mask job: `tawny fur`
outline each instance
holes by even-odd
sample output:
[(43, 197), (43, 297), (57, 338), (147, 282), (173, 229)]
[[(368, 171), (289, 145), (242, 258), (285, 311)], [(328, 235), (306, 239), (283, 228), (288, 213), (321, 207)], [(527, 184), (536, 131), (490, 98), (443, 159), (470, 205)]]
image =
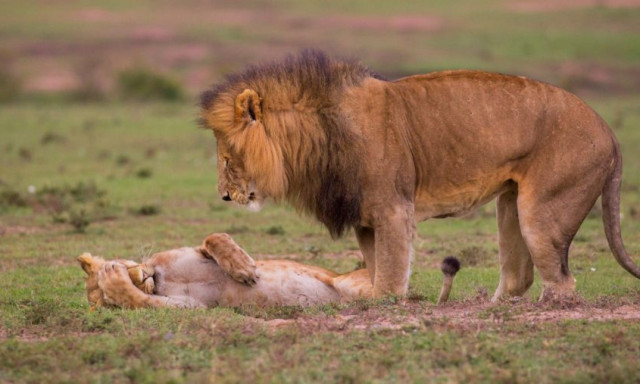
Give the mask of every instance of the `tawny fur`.
[(576, 286), (568, 265), (568, 250), (574, 235), (598, 197), (602, 195), (605, 231), (616, 260), (632, 274), (640, 279), (640, 270), (626, 253), (620, 236), (619, 205), (622, 160), (618, 143), (606, 123), (578, 97), (553, 86), (525, 78), (473, 71), (448, 71), (388, 81), (381, 80), (360, 63), (332, 59), (319, 52), (309, 52), (275, 63), (256, 66), (230, 77), (223, 84), (202, 95), (202, 123), (214, 131), (217, 140), (219, 193), (235, 202), (252, 207), (260, 206), (265, 199), (287, 200), (299, 209), (313, 214), (336, 237), (353, 226), (377, 295), (407, 293), (415, 221), (460, 215), (496, 198), (499, 235), (500, 283), (493, 297), (524, 294), (532, 284), (534, 265), (539, 271), (545, 290), (559, 295), (572, 294)]
[[(210, 307), (221, 306), (238, 307), (244, 305), (268, 306), (299, 305), (305, 306), (335, 302), (346, 302), (354, 299), (371, 297), (373, 288), (366, 270), (360, 270), (341, 275), (329, 270), (285, 260), (254, 261), (227, 234), (213, 234), (208, 236), (200, 247), (192, 248), (187, 247), (156, 253), (140, 264), (126, 260), (107, 261), (86, 253), (77, 258), (87, 274), (86, 286), (87, 296), (92, 308), (108, 305), (130, 309), (150, 307)], [(151, 286), (153, 291), (145, 289)]]

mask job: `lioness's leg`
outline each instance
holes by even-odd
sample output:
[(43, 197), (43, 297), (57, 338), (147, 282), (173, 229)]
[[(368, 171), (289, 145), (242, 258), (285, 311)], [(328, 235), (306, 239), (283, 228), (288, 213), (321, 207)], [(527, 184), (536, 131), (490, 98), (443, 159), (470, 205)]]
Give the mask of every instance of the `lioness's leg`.
[(239, 282), (248, 285), (254, 285), (257, 279), (255, 263), (253, 259), (226, 233), (214, 233), (206, 237), (201, 248), (204, 255), (215, 260), (218, 264), (230, 277)]
[(504, 294), (514, 296), (519, 296), (525, 293), (533, 282), (534, 276), (533, 263), (528, 249), (521, 232), (518, 215), (517, 206), (517, 190), (512, 190), (504, 193), (497, 198), (497, 209), (499, 253), (499, 258), (501, 269), (500, 282), (492, 300), (494, 301)]
[(410, 267), (413, 250), (412, 242), (415, 229), (412, 206), (392, 206), (385, 209), (385, 213), (381, 212), (379, 217), (384, 218), (383, 222), (375, 224), (375, 264), (373, 297), (380, 297), (388, 294), (403, 295), (407, 293), (410, 274)]
[(149, 308), (172, 307), (186, 307), (190, 308), (199, 307), (203, 307), (203, 305), (188, 297), (183, 297), (177, 298), (146, 294), (134, 285), (124, 264), (116, 262), (106, 262), (98, 272), (98, 285), (103, 293), (103, 297), (106, 303), (119, 307), (129, 309)]
[(355, 230), (356, 237), (361, 251), (362, 253), (365, 264), (370, 276), (372, 285), (374, 283), (375, 273), (375, 233), (373, 229), (364, 227), (357, 227)]

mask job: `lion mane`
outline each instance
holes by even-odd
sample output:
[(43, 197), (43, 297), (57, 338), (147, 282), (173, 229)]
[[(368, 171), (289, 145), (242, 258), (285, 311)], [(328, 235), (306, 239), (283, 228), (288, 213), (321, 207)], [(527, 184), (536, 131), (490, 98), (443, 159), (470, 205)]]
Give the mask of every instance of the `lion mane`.
[[(245, 159), (246, 172), (250, 175), (270, 175), (260, 187), (276, 200), (286, 199), (298, 209), (312, 214), (327, 227), (333, 237), (340, 237), (347, 229), (359, 223), (361, 193), (358, 178), (363, 159), (358, 155), (359, 142), (350, 131), (344, 127), (346, 121), (337, 113), (343, 88), (360, 84), (366, 77), (379, 77), (357, 61), (337, 61), (318, 51), (308, 50), (297, 56), (290, 56), (281, 62), (252, 66), (242, 73), (229, 75), (223, 83), (201, 95), (201, 106), (205, 113), (201, 124), (225, 137), (229, 142)], [(259, 105), (252, 106), (257, 117), (263, 120), (265, 129), (237, 129), (234, 123), (236, 118), (235, 97), (246, 89), (252, 89), (262, 96)]]

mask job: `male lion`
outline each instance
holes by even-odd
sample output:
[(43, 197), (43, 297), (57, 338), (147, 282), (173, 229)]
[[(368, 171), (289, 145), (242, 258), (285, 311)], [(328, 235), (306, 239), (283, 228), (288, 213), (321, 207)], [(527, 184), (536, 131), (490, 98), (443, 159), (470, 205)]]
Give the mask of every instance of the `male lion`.
[[(265, 260), (256, 262), (226, 234), (215, 233), (207, 236), (200, 247), (186, 247), (155, 253), (141, 264), (128, 260), (107, 261), (85, 252), (77, 258), (87, 275), (86, 284), (87, 297), (92, 308), (108, 305), (131, 309), (150, 307), (213, 307), (218, 305), (235, 307), (249, 304), (264, 306), (323, 304), (333, 302), (347, 302), (354, 299), (371, 297), (373, 288), (367, 271), (363, 269), (340, 275), (332, 271), (287, 260)], [(445, 302), (449, 295), (453, 278), (460, 267), (457, 259), (449, 257), (443, 261), (442, 268), (444, 280), (438, 304)]]
[(526, 78), (474, 71), (447, 71), (385, 81), (358, 62), (335, 60), (313, 50), (280, 62), (250, 67), (202, 95), (202, 123), (213, 131), (217, 140), (219, 191), (223, 199), (258, 209), (266, 198), (289, 201), (300, 210), (311, 213), (328, 228), (334, 237), (353, 227), (374, 286), (374, 296), (407, 293), (415, 221), (461, 215), (497, 197), (501, 276), (494, 300), (504, 294), (521, 296), (533, 283), (533, 266), (537, 267), (544, 284), (543, 297), (552, 293), (564, 295), (574, 292), (575, 282), (568, 267), (568, 250), (574, 235), (597, 199), (602, 194), (603, 220), (608, 243), (619, 265), (640, 279), (640, 270), (627, 255), (620, 235), (619, 200), (622, 166), (620, 147), (608, 125), (579, 98), (559, 88)]

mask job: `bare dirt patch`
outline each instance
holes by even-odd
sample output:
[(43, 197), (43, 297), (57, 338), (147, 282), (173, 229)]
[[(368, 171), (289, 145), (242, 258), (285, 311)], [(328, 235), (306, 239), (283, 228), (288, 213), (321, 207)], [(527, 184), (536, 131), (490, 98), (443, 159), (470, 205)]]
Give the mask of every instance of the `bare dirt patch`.
[(45, 230), (41, 227), (27, 226), (21, 226), (17, 225), (13, 226), (9, 225), (4, 225), (0, 223), (0, 236), (23, 235), (29, 235), (43, 232)]
[(256, 319), (251, 321), (266, 327), (270, 331), (275, 331), (290, 327), (295, 327), (308, 332), (328, 331), (333, 332), (368, 331), (381, 331), (385, 330), (405, 332), (420, 329), (449, 330), (453, 329), (466, 330), (481, 330), (509, 324), (524, 324), (531, 325), (558, 322), (567, 320), (604, 321), (640, 321), (640, 306), (636, 303), (621, 303), (614, 305), (600, 306), (582, 303), (568, 308), (564, 308), (553, 305), (533, 303), (523, 299), (512, 303), (500, 303), (496, 304), (485, 301), (479, 303), (459, 302), (450, 303), (439, 307), (423, 301), (406, 300), (390, 305), (376, 305), (366, 308), (350, 307), (341, 311), (335, 315), (302, 315), (293, 319), (274, 319), (270, 320)]
[(414, 16), (412, 15), (399, 15), (387, 17), (377, 16), (356, 16), (332, 15), (332, 16), (312, 19), (318, 27), (340, 28), (362, 30), (380, 30), (406, 32), (432, 32), (442, 29), (445, 24), (443, 19), (435, 16), (427, 15)]
[(74, 19), (79, 21), (98, 22), (114, 22), (119, 20), (120, 18), (117, 13), (102, 9), (96, 8), (87, 8), (76, 12)]

